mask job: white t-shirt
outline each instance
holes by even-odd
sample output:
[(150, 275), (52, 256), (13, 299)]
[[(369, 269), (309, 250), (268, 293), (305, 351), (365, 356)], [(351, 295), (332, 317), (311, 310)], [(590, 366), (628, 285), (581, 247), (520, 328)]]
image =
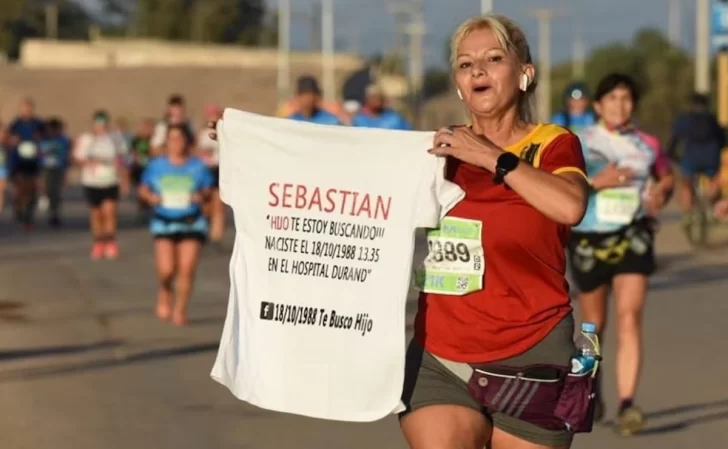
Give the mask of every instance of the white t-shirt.
[(410, 281), (415, 229), (419, 227), (437, 227), (442, 216), (464, 196), (460, 188), (444, 179), (445, 160), (428, 154), (434, 133), (326, 126), (268, 117), (227, 109), (218, 130), (220, 144), (221, 196), (235, 213), (236, 237), (230, 268), (231, 285), (227, 315), (212, 378), (228, 387), (236, 397), (265, 409), (339, 421), (374, 421), (399, 410), (404, 376), (405, 343), (405, 307)]
[(86, 162), (82, 167), (81, 182), (85, 187), (101, 188), (112, 187), (119, 184), (119, 166), (128, 153), (128, 148), (122, 135), (116, 132), (110, 132), (104, 135), (98, 136), (91, 133), (86, 133), (80, 136), (75, 151), (75, 156), (78, 160)]
[[(155, 126), (152, 136), (150, 140), (150, 145), (155, 148), (163, 147), (166, 143), (167, 134), (168, 130), (168, 122), (164, 120), (158, 122)], [(183, 125), (187, 126), (188, 130), (193, 137), (194, 135), (194, 130), (192, 125), (189, 121), (185, 121)]]

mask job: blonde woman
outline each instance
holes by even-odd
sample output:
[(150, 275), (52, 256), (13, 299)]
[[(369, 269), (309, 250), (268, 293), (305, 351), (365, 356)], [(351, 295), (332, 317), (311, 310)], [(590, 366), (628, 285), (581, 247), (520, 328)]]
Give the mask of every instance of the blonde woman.
[(469, 114), (471, 126), (455, 126), (438, 130), (431, 153), (447, 158), (447, 178), (465, 190), (467, 196), (446, 215), (438, 231), (428, 233), (430, 253), (419, 274), (421, 293), (414, 337), (408, 348), (403, 399), (407, 409), (401, 416), (401, 427), (410, 447), (417, 449), (466, 448), (525, 449), (570, 447), (573, 436), (557, 409), (568, 409), (591, 428), (588, 413), (561, 395), (575, 348), (573, 342), (574, 323), (565, 275), (565, 249), (571, 227), (579, 223), (585, 213), (588, 188), (581, 146), (575, 136), (561, 127), (531, 121), (531, 105), (536, 86), (536, 73), (524, 32), (510, 19), (496, 14), (466, 20), (452, 37), (452, 71), (457, 91)]

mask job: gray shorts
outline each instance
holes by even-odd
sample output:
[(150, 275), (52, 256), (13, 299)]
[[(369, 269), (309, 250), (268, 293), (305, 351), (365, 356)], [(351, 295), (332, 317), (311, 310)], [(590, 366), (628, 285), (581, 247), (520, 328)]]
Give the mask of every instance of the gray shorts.
[[(470, 365), (448, 361), (437, 357), (423, 349), (414, 339), (409, 345), (406, 358), (405, 379), (402, 399), (407, 408), (400, 416), (430, 405), (457, 405), (470, 408), (486, 415), (494, 427), (527, 441), (552, 447), (567, 446), (571, 444), (572, 434), (567, 431), (551, 431), (498, 412), (492, 414), (485, 411), (483, 406), (474, 400), (469, 393), (467, 383), (473, 371)], [(570, 359), (575, 350), (574, 341), (574, 317), (569, 313), (551, 332), (547, 337), (526, 352), (511, 358), (499, 361), (498, 365), (516, 368), (537, 364), (546, 364), (562, 366), (569, 366)]]

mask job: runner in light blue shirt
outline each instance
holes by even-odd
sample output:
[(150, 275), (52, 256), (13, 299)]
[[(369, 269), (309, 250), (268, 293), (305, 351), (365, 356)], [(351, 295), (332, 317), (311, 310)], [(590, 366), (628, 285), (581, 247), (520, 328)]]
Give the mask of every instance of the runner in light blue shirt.
[(339, 118), (329, 112), (326, 111), (320, 107), (321, 97), (321, 90), (316, 79), (310, 76), (303, 76), (298, 79), (296, 97), (297, 111), (286, 117), (289, 119), (324, 125), (343, 125)]
[(393, 110), (386, 108), (384, 93), (380, 87), (375, 85), (369, 85), (366, 90), (366, 97), (365, 102), (361, 110), (356, 114), (352, 120), (352, 126), (374, 128), (398, 130), (412, 130), (411, 126), (402, 115)]

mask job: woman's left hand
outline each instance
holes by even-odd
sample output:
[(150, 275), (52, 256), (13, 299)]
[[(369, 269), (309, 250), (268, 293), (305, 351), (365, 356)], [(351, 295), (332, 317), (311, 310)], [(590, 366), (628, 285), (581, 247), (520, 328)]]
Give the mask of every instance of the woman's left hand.
[(647, 202), (646, 206), (647, 206), (648, 213), (652, 216), (657, 216), (665, 205), (667, 199), (667, 195), (665, 191), (658, 186), (653, 186), (648, 192)]
[(197, 204), (199, 205), (203, 203), (204, 202), (204, 198), (202, 194), (198, 193), (192, 193), (190, 197), (190, 199), (193, 204)]
[(441, 128), (435, 135), (434, 142), (434, 148), (428, 150), (429, 153), (441, 156), (450, 156), (470, 164), (484, 168), (494, 172), (498, 156), (503, 153), (502, 149), (485, 137), (477, 135), (470, 127), (462, 126)]

